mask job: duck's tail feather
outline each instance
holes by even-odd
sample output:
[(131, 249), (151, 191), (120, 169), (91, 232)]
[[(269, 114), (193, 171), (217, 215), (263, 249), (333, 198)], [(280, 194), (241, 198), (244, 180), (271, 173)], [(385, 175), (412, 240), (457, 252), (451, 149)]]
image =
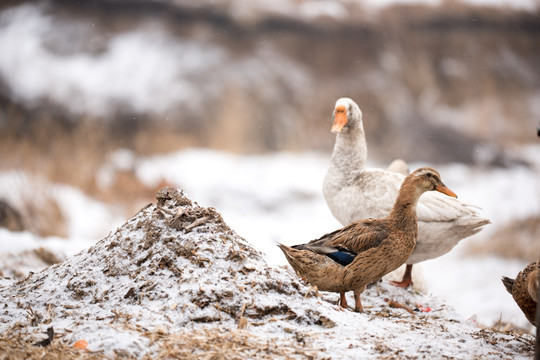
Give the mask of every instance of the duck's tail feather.
[(277, 245), (283, 252), (287, 260), (296, 272), (297, 271), (299, 270), (300, 264), (298, 258), (298, 250), (283, 244), (279, 243)]
[(299, 251), (309, 251), (313, 253), (326, 256), (337, 263), (342, 266), (346, 266), (350, 264), (355, 258), (357, 254), (342, 248), (315, 245), (311, 243), (305, 244), (297, 245), (290, 247), (282, 244), (278, 244), (278, 245), (285, 255), (290, 264), (294, 267), (293, 262), (298, 263), (300, 262), (298, 258), (299, 254)]
[(507, 277), (505, 276), (504, 275), (501, 279), (507, 291), (511, 294), (512, 294), (512, 291), (514, 283), (515, 280)]

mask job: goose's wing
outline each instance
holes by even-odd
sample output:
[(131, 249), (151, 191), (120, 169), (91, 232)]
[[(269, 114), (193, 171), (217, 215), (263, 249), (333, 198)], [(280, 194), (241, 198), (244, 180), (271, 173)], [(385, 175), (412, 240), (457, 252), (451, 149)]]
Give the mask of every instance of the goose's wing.
[(417, 215), (419, 221), (428, 222), (476, 222), (484, 224), (490, 222), (487, 220), (482, 218), (479, 213), (480, 208), (466, 203), (458, 199), (450, 197), (438, 192), (430, 191), (421, 196), (417, 205)]

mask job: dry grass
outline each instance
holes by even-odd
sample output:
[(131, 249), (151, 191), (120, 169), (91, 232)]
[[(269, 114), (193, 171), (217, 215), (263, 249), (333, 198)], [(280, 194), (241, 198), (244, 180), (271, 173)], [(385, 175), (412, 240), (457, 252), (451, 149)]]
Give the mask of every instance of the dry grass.
[(216, 359), (273, 359), (277, 358), (286, 359), (296, 358), (301, 359), (318, 359), (318, 349), (313, 349), (307, 344), (309, 337), (302, 337), (297, 341), (279, 340), (270, 336), (264, 338), (253, 334), (245, 330), (231, 330), (214, 328), (169, 335), (162, 335), (155, 333), (148, 335), (159, 345), (160, 351), (158, 358), (181, 359)]
[(20, 207), (25, 229), (44, 237), (53, 236), (67, 236), (67, 228), (65, 216), (53, 195), (45, 187), (41, 188), (37, 185), (37, 189), (26, 189), (30, 192), (21, 194), (21, 201), (18, 205)]
[(47, 337), (46, 333), (40, 338), (33, 341), (24, 340), (20, 331), (21, 325), (16, 324), (7, 331), (0, 335), (0, 360), (16, 360), (39, 359), (62, 360), (87, 359), (90, 360), (107, 358), (102, 354), (83, 350), (79, 350), (62, 340), (54, 337), (50, 345), (43, 347), (33, 345)]
[(8, 114), (9, 123), (5, 126), (0, 136), (0, 150), (4, 155), (0, 163), (0, 169), (18, 169), (23, 168), (31, 173), (39, 174), (53, 181), (76, 184), (82, 189), (95, 190), (95, 171), (104, 160), (108, 150), (110, 149), (105, 130), (90, 119), (78, 119), (73, 123), (62, 114), (51, 115), (46, 111), (29, 112), (12, 105), (13, 109)]
[(540, 216), (533, 216), (528, 218), (514, 222), (504, 227), (492, 236), (482, 241), (472, 242), (466, 248), (468, 253), (474, 255), (495, 255), (507, 258), (514, 258), (531, 262), (536, 261), (540, 258), (540, 242), (537, 240), (540, 239)]
[(5, 227), (13, 231), (18, 231), (27, 230), (31, 232), (45, 237), (50, 236), (66, 236), (66, 231), (65, 216), (57, 201), (54, 188), (49, 182), (38, 176), (34, 176), (23, 172), (13, 171), (3, 177), (3, 186), (0, 192), (0, 226)]
[(76, 349), (71, 346), (65, 344), (52, 342), (54, 343), (47, 347), (36, 347), (29, 343), (22, 342), (15, 339), (4, 338), (0, 338), (0, 359), (11, 360), (43, 359), (54, 360), (65, 360), (86, 359), (91, 360), (104, 359), (103, 354), (90, 352)]
[[(213, 360), (256, 359), (322, 359), (317, 355), (320, 350), (309, 346), (309, 337), (297, 333), (296, 340), (283, 340), (268, 336), (263, 337), (252, 334), (246, 330), (231, 330), (219, 328), (203, 329), (177, 333), (168, 333), (162, 330), (143, 334), (148, 337), (152, 346), (157, 346), (159, 355), (151, 358), (196, 360), (203, 359)], [(33, 359), (69, 360), (74, 359), (131, 359), (132, 357), (118, 353), (113, 356), (108, 356), (103, 353), (77, 349), (60, 339), (54, 339), (50, 346), (42, 347), (37, 347), (12, 334), (8, 336), (2, 335), (0, 339), (0, 359), (20, 360)]]
[[(107, 202), (127, 205), (128, 209), (137, 208), (140, 204), (152, 199), (156, 189), (148, 189), (130, 172), (118, 172), (114, 184), (109, 188), (100, 188), (97, 183), (97, 174), (112, 152), (120, 148), (128, 148), (141, 154), (171, 151), (196, 144), (190, 136), (170, 130), (166, 124), (157, 130), (154, 125), (135, 127), (125, 122), (121, 125), (108, 123), (101, 119), (85, 117), (74, 119), (66, 118), (67, 114), (55, 113), (53, 118), (46, 110), (28, 111), (10, 103), (8, 114), (9, 121), (0, 132), (0, 151), (3, 155), (0, 159), (0, 171), (24, 169), (31, 179), (36, 174), (36, 179), (42, 177), (54, 183), (62, 183), (71, 185), (96, 198)], [(58, 206), (53, 199), (48, 198), (50, 192), (45, 184), (39, 189), (28, 188), (28, 196), (23, 196), (17, 204), (9, 204), (21, 212), (25, 228), (44, 236), (53, 235), (65, 235), (64, 219)], [(38, 201), (31, 194), (35, 194), (42, 199)], [(25, 183), (21, 187), (30, 185)]]

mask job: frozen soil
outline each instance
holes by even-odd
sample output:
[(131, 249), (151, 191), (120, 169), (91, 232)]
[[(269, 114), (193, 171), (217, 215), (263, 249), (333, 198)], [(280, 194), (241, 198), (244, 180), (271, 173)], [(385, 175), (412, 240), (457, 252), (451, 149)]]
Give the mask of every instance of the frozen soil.
[[(157, 193), (157, 204), (149, 204), (115, 231), (90, 248), (19, 281), (0, 279), (0, 359), (44, 358), (193, 358), (223, 359), (266, 358), (336, 358), (424, 358), (503, 359), (530, 358), (533, 354), (533, 335), (479, 328), (473, 321), (464, 319), (440, 300), (431, 296), (392, 287), (383, 281), (366, 290), (362, 296), (366, 311), (362, 315), (336, 307), (337, 294), (322, 292), (322, 297), (304, 296), (309, 288), (289, 269), (268, 266), (261, 254), (229, 228), (215, 209), (201, 207), (175, 188), (165, 187)], [(48, 347), (33, 347), (33, 343), (44, 339), (48, 327), (53, 327), (56, 335)], [(87, 350), (75, 350), (72, 345), (82, 339), (88, 342)]]

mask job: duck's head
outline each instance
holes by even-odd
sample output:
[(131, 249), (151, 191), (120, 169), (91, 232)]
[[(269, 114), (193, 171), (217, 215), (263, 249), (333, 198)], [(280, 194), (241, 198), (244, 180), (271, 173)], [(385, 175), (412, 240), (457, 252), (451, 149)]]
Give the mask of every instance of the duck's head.
[(420, 194), (429, 191), (437, 191), (442, 193), (451, 197), (457, 198), (457, 195), (446, 186), (442, 181), (439, 173), (435, 169), (428, 167), (424, 167), (416, 170), (408, 176), (409, 180), (413, 182)]
[(332, 133), (340, 133), (349, 131), (349, 129), (354, 128), (361, 126), (362, 120), (362, 113), (359, 107), (352, 99), (348, 98), (341, 98), (336, 101), (335, 107), (333, 113), (333, 118), (334, 122), (331, 129)]

